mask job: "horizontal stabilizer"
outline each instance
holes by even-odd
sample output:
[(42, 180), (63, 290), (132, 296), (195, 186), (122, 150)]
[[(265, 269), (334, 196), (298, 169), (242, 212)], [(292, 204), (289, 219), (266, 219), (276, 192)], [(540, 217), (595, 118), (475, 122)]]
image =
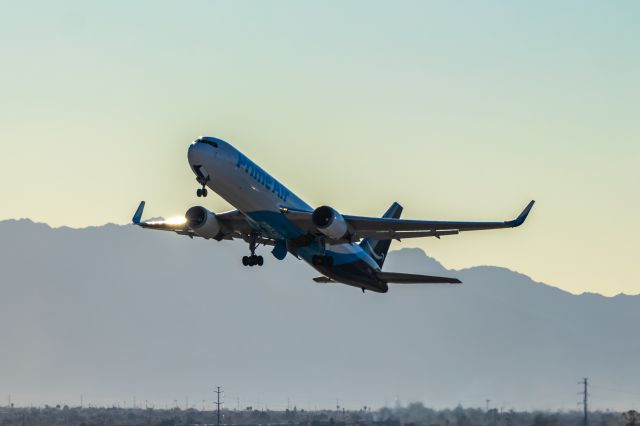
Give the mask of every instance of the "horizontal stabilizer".
[(330, 283), (335, 282), (330, 278), (325, 276), (321, 276), (319, 277), (313, 278), (313, 282), (314, 281), (317, 283)]
[(455, 278), (433, 276), (425, 275), (388, 272), (378, 272), (377, 277), (381, 280), (387, 283), (406, 284), (459, 284), (462, 282)]

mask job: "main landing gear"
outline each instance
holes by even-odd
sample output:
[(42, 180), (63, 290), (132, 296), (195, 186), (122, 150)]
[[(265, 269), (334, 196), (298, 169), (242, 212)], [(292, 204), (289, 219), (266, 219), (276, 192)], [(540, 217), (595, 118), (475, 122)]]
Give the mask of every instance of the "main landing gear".
[(242, 260), (243, 266), (256, 266), (254, 265), (262, 266), (264, 261), (262, 256), (256, 255), (255, 252), (257, 245), (257, 235), (252, 233), (249, 237), (249, 243), (251, 255), (249, 256), (243, 256)]
[(262, 266), (263, 264), (263, 257), (261, 256), (256, 255), (253, 255), (249, 256), (243, 256), (242, 261), (243, 265), (246, 266), (256, 266), (254, 265)]

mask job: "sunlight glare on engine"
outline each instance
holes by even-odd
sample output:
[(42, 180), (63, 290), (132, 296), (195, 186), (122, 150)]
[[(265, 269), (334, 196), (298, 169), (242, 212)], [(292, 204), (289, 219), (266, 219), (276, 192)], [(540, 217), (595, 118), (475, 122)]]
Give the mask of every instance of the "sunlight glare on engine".
[(183, 216), (176, 216), (174, 217), (168, 218), (165, 222), (169, 224), (175, 225), (182, 224), (186, 223), (186, 218)]

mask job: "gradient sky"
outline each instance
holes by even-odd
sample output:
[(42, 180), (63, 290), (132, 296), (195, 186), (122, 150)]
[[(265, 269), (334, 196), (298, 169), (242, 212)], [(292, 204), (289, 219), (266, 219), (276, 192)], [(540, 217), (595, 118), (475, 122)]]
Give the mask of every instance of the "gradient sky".
[[(419, 246), (451, 268), (488, 264), (505, 266), (575, 293), (591, 291), (607, 294), (640, 292), (637, 263), (640, 170), (640, 3), (635, 1), (451, 2), (77, 2), (2, 2), (0, 17), (0, 219), (27, 217), (59, 226), (80, 227), (108, 222), (127, 223), (140, 199), (148, 201), (147, 215), (172, 217), (203, 201), (195, 197), (196, 183), (186, 161), (186, 148), (192, 139), (203, 133), (225, 138), (314, 206), (325, 202), (347, 214), (379, 215), (395, 200), (404, 205), (407, 218), (488, 220), (513, 218), (531, 198), (538, 202), (525, 226), (516, 230), (492, 231), (403, 242), (402, 246)], [(204, 204), (217, 212), (230, 207), (212, 195)]]

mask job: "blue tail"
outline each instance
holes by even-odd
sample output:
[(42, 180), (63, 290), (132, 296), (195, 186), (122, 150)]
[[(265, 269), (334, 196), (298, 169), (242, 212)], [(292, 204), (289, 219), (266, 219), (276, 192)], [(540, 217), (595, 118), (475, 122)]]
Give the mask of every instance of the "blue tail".
[[(361, 248), (382, 267), (391, 243), (391, 240), (378, 240), (369, 237), (362, 240), (360, 244)], [(396, 202), (394, 202), (385, 213), (382, 217), (385, 218), (393, 218), (398, 219), (401, 215), (403, 209), (401, 205)]]

